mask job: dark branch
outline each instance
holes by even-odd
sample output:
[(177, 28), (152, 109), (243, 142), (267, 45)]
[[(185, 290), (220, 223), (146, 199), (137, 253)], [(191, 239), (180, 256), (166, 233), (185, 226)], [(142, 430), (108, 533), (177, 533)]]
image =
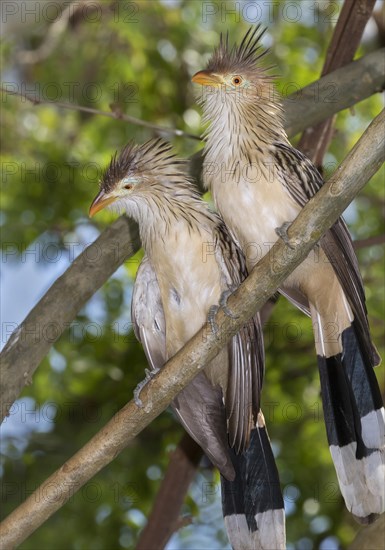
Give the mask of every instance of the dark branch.
[[(327, 51), (326, 57), (321, 76), (323, 76), (351, 62), (358, 47), (366, 24), (370, 17), (374, 7), (375, 0), (346, 0), (343, 5), (341, 12), (334, 31), (332, 39)], [(324, 156), (332, 139), (335, 117), (332, 117), (315, 126), (307, 128), (303, 134), (299, 143), (298, 148), (311, 159), (318, 168), (321, 168)]]
[(373, 246), (378, 245), (385, 244), (385, 234), (381, 234), (381, 235), (374, 236), (354, 241), (353, 245), (356, 250)]
[(195, 476), (197, 467), (203, 455), (202, 451), (198, 444), (186, 433), (176, 449), (171, 455), (169, 464), (166, 473), (159, 490), (146, 526), (144, 528), (136, 546), (136, 550), (147, 550), (151, 548), (163, 549), (167, 542), (174, 532), (178, 530), (181, 526), (179, 522), (181, 510), (185, 496), (191, 483)]

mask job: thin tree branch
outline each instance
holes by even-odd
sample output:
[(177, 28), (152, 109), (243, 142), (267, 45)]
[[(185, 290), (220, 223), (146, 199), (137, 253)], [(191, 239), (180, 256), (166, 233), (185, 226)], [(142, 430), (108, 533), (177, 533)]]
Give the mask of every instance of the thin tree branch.
[(385, 234), (380, 234), (382, 235), (378, 235), (357, 240), (353, 242), (354, 247), (356, 250), (369, 247), (376, 245), (378, 245), (385, 244)]
[[(97, 241), (83, 252), (70, 267), (52, 286), (11, 336), (0, 355), (1, 391), (1, 420), (5, 416), (25, 385), (30, 381), (34, 372), (50, 348), (70, 324), (84, 304), (121, 264), (138, 250), (140, 245), (137, 231), (133, 223), (121, 217), (105, 230)], [(381, 49), (331, 74), (301, 90), (293, 99), (285, 101), (286, 121), (285, 127), (289, 136), (294, 134), (324, 117), (329, 115), (331, 111), (345, 108), (381, 89), (385, 86), (384, 55), (385, 49)], [(199, 181), (203, 156), (199, 153), (192, 156), (190, 167), (193, 176)], [(337, 103), (328, 101), (331, 85), (338, 89)], [(64, 296), (66, 301), (66, 308), (58, 307)]]
[(103, 111), (90, 107), (83, 106), (73, 103), (56, 101), (39, 98), (15, 90), (7, 87), (0, 86), (0, 90), (3, 94), (17, 96), (32, 103), (34, 105), (51, 105), (55, 107), (65, 109), (83, 112), (116, 119), (135, 125), (151, 129), (161, 136), (170, 135), (189, 138), (196, 140), (200, 140), (199, 136), (185, 132), (179, 129), (169, 128), (158, 125), (124, 114), (118, 109), (113, 109), (110, 111)]
[(337, 219), (385, 160), (384, 134), (385, 114), (384, 109), (371, 124), (361, 138), (330, 179), (307, 204), (290, 227), (288, 233), (289, 240), (287, 244), (279, 239), (264, 258), (257, 264), (250, 275), (228, 300), (228, 306), (237, 318), (227, 316), (220, 309), (217, 316), (218, 332), (214, 335), (207, 324), (172, 358), (165, 365), (143, 389), (141, 395), (143, 407), (139, 409), (132, 400), (122, 409), (81, 449), (60, 468), (49, 477), (31, 496), (3, 521), (0, 527), (0, 536), (4, 548), (13, 548), (24, 540), (69, 499), (79, 488), (111, 461), (148, 425), (168, 406), (171, 401), (215, 356), (226, 343), (255, 313), (278, 288), (287, 277), (306, 257), (324, 233)]
[(198, 444), (186, 433), (182, 438), (176, 450), (172, 453), (166, 473), (159, 490), (146, 525), (141, 533), (139, 540), (136, 546), (136, 550), (163, 549), (170, 537), (181, 527), (180, 522), (180, 513), (184, 500), (186, 494), (191, 483), (195, 476), (197, 467), (203, 455), (203, 452)]
[[(333, 34), (332, 39), (327, 51), (321, 77), (344, 65), (352, 60), (361, 40), (364, 29), (371, 15), (376, 0), (345, 0)], [(324, 156), (332, 138), (335, 116), (326, 120), (316, 126), (310, 127), (305, 130), (297, 147), (312, 160), (319, 169), (322, 165)]]

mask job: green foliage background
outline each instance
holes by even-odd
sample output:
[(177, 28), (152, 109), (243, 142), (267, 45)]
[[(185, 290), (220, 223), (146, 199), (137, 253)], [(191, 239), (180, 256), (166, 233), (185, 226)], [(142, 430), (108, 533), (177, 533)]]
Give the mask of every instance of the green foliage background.
[[(19, 63), (17, 56), (22, 49), (36, 49), (46, 37), (54, 14), (38, 4), (37, 21), (23, 21), (21, 10), (9, 20), (2, 46), (3, 82), (19, 91), (35, 92), (46, 99), (66, 101), (109, 112), (111, 103), (125, 113), (147, 121), (197, 134), (203, 130), (190, 76), (205, 65), (205, 61), (218, 41), (218, 32), (229, 30), (232, 40), (241, 38), (249, 24), (245, 17), (256, 17), (242, 1), (233, 14), (234, 2), (172, 1), (166, 2), (93, 2), (99, 9), (82, 12), (82, 17), (74, 18), (47, 58), (29, 66)], [(2, 515), (6, 515), (48, 476), (89, 439), (132, 395), (134, 387), (143, 377), (145, 358), (130, 329), (129, 305), (133, 279), (141, 254), (120, 268), (80, 314), (45, 359), (14, 409), (24, 428), (2, 439)], [(152, 131), (114, 119), (43, 105), (39, 106), (2, 94), (2, 183), (1, 226), (4, 249), (3, 270), (21, 267), (27, 246), (47, 252), (35, 258), (44, 277), (53, 270), (48, 248), (70, 261), (70, 251), (80, 250), (114, 218), (105, 213), (90, 221), (86, 215), (101, 173), (113, 153), (133, 137), (138, 143), (151, 137)], [(287, 506), (288, 548), (328, 550), (347, 547), (359, 528), (344, 508), (327, 446), (310, 321), (281, 299), (266, 327), (267, 369), (263, 398), (265, 414), (276, 456)], [(181, 438), (182, 430), (168, 411), (159, 417), (114, 461), (22, 545), (23, 549), (133, 548), (155, 496), (168, 461), (168, 455)], [(318, 78), (340, 6), (339, 2), (284, 2), (264, 3), (263, 22), (268, 28), (265, 45), (271, 47), (270, 59), (277, 65), (278, 87), (284, 93), (289, 83), (301, 87)], [(204, 461), (184, 505), (184, 513), (193, 515), (193, 524), (181, 530), (170, 543), (170, 548), (225, 548), (227, 543), (219, 503), (219, 487), (208, 492), (208, 483), (219, 478)], [(380, 353), (384, 356), (384, 246), (378, 245), (358, 250), (366, 287), (370, 321)], [(353, 238), (360, 239), (384, 233), (384, 170), (374, 177), (347, 213)], [(328, 173), (336, 167), (382, 107), (379, 95), (338, 116), (335, 136), (325, 160)], [(186, 137), (172, 140), (181, 156), (191, 156), (202, 144)], [(369, 31), (357, 56), (379, 47)], [(384, 389), (384, 367), (376, 370)], [(297, 4), (298, 21), (292, 8)]]

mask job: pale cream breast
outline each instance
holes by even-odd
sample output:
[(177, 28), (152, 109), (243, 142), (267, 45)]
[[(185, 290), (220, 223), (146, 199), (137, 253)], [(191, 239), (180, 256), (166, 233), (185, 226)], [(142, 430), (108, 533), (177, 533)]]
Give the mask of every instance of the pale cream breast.
[(168, 355), (172, 356), (206, 323), (208, 311), (210, 306), (218, 303), (221, 292), (221, 274), (215, 256), (212, 252), (213, 246), (213, 235), (207, 231), (186, 230), (186, 226), (180, 221), (181, 227), (176, 224), (166, 238), (158, 241), (151, 251), (151, 260), (156, 271), (161, 293), (166, 322), (166, 343)]
[[(217, 208), (242, 248), (246, 256), (249, 269), (253, 267), (270, 249), (278, 238), (275, 229), (284, 223), (295, 219), (301, 209), (291, 197), (276, 176), (268, 161), (255, 157), (251, 164), (240, 161), (236, 166), (231, 160), (225, 159), (222, 163), (218, 157), (217, 162), (220, 168), (220, 173), (207, 179)], [(205, 162), (212, 162), (209, 155)]]

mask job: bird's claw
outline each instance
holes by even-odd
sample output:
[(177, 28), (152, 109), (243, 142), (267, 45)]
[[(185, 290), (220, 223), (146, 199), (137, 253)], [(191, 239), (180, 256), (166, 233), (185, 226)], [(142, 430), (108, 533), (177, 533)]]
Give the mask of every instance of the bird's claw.
[(216, 316), (220, 308), (222, 308), (225, 315), (233, 319), (239, 318), (228, 308), (227, 303), (229, 297), (236, 289), (236, 287), (232, 287), (222, 293), (219, 300), (219, 305), (212, 305), (209, 310), (208, 315), (208, 322), (210, 325), (211, 331), (216, 335), (217, 335), (219, 328), (216, 322)]
[(135, 389), (133, 393), (134, 393), (134, 399), (135, 403), (139, 408), (143, 408), (143, 403), (139, 396), (144, 387), (148, 384), (149, 380), (150, 382), (154, 376), (158, 373), (160, 369), (156, 368), (151, 370), (145, 368), (145, 379), (138, 384)]
[(226, 316), (227, 316), (233, 319), (237, 319), (239, 316), (236, 315), (228, 308), (227, 303), (229, 296), (235, 291), (237, 287), (232, 287), (227, 290), (223, 291), (220, 297), (219, 304), (220, 306), (223, 310)]
[(276, 234), (280, 237), (289, 248), (294, 249), (295, 247), (293, 244), (292, 240), (289, 238), (288, 233), (288, 228), (291, 226), (292, 222), (287, 221), (289, 222), (285, 222), (279, 227), (275, 228), (275, 230)]
[(207, 319), (211, 329), (214, 335), (217, 335), (219, 328), (217, 323), (216, 322), (216, 317), (217, 313), (219, 310), (219, 306), (215, 305), (211, 305), (213, 306), (210, 306)]

